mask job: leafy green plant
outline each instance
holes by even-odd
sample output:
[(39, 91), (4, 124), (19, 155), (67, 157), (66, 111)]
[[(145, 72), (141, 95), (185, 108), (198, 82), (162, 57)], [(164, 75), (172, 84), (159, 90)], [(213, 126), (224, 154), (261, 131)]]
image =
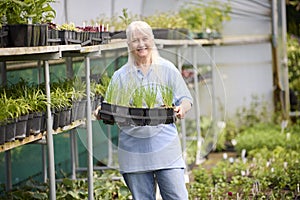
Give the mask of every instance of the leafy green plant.
[(298, 93), (298, 97), (300, 94), (300, 68), (299, 70), (300, 62), (300, 53), (299, 48), (300, 50), (300, 44), (298, 39), (297, 38), (290, 35), (288, 35), (287, 42), (287, 49), (288, 59), (289, 79), (289, 85), (291, 89)]
[(237, 143), (235, 148), (240, 153), (242, 149), (246, 149), (248, 151), (255, 149), (258, 149), (262, 147), (266, 147), (267, 149), (272, 150), (279, 146), (281, 147), (285, 147), (287, 149), (300, 150), (300, 146), (299, 144), (300, 140), (298, 136), (297, 137), (298, 132), (294, 132), (282, 133), (279, 125), (276, 125), (271, 123), (269, 124), (261, 123), (254, 126), (244, 130), (238, 135), (236, 139)]
[(143, 20), (149, 24), (152, 28), (165, 28), (169, 29), (182, 28), (187, 28), (187, 24), (188, 25), (186, 21), (182, 16), (177, 13), (173, 12), (159, 12), (161, 13), (156, 13), (156, 14), (145, 17), (143, 17)]
[(1, 114), (2, 118), (1, 116), (2, 119), (7, 119), (11, 118), (12, 119), (17, 118), (23, 115), (25, 115), (29, 113), (31, 109), (29, 105), (24, 98), (20, 98), (14, 99), (11, 97), (7, 97), (5, 92), (2, 95), (1, 93), (1, 98), (0, 98), (3, 105), (6, 105), (2, 108), (6, 107), (3, 109), (3, 113)]
[(59, 87), (57, 88), (51, 92), (51, 104), (52, 108), (59, 110), (61, 110), (65, 108), (71, 107), (71, 98), (69, 94), (65, 92), (60, 88)]
[(189, 3), (179, 11), (179, 14), (183, 19), (187, 21), (187, 25), (190, 30), (197, 33), (206, 31), (206, 29), (210, 29), (212, 31), (221, 32), (224, 20), (225, 21), (231, 20), (230, 19), (229, 12), (231, 11), (231, 7), (230, 7), (229, 3), (223, 3), (219, 1), (214, 0), (206, 3), (201, 0), (200, 0), (193, 2)]
[(68, 89), (70, 89), (71, 97), (72, 101), (76, 101), (81, 100), (85, 98), (86, 98), (86, 83), (79, 78), (77, 77), (72, 80), (71, 80), (70, 84), (70, 88)]
[(108, 75), (102, 75), (100, 79), (100, 83), (95, 85), (95, 93), (100, 95), (104, 97), (106, 93), (107, 89), (111, 79)]
[(130, 24), (131, 20), (129, 17), (128, 10), (127, 8), (123, 8), (122, 11), (122, 16), (119, 16), (119, 17), (122, 21), (126, 27)]
[(8, 24), (27, 24), (29, 20), (31, 20), (33, 24), (51, 22), (49, 21), (53, 20), (56, 14), (55, 10), (51, 7), (50, 3), (55, 2), (55, 0), (27, 0), (23, 1), (19, 0), (3, 0), (1, 1), (0, 2), (0, 6), (3, 14), (1, 15), (5, 16)]

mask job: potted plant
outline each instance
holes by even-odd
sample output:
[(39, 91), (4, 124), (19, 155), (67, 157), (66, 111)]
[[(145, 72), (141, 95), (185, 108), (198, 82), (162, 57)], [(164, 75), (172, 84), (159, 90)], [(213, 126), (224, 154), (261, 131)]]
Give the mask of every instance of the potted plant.
[(172, 12), (163, 12), (159, 13), (154, 14), (156, 15), (151, 15), (143, 18), (143, 20), (147, 22), (153, 29), (153, 33), (155, 38), (158, 39), (186, 39), (190, 37), (190, 33), (188, 29), (187, 28), (187, 23), (185, 19), (178, 13)]
[(42, 91), (42, 90), (37, 87), (38, 88), (28, 88), (28, 90), (25, 97), (27, 101), (30, 106), (31, 110), (29, 114), (29, 116), (27, 124), (27, 134), (25, 135), (29, 136), (31, 134), (35, 135), (39, 134), (42, 130), (42, 124), (45, 123), (43, 119), (44, 114), (45, 115), (47, 103), (46, 96)]
[(69, 124), (70, 124), (71, 114), (71, 96), (72, 94), (64, 90), (60, 87), (56, 87), (55, 89), (54, 87), (51, 93), (51, 104), (53, 115), (53, 129), (55, 130), (59, 127), (63, 127)]
[(86, 106), (87, 102), (86, 95), (85, 90), (86, 92), (86, 83), (81, 80), (81, 79), (77, 77), (70, 81), (71, 86), (70, 89), (71, 107), (71, 122), (78, 120), (84, 119), (86, 112)]
[(194, 38), (219, 38), (221, 33), (224, 21), (230, 20), (229, 13), (231, 9), (229, 3), (224, 3), (214, 0), (215, 1), (210, 1), (206, 3), (201, 0), (195, 2), (189, 3), (184, 7), (180, 9), (179, 14), (187, 23), (187, 27), (195, 34)]
[(55, 0), (30, 0), (26, 1), (16, 0), (4, 0), (0, 2), (0, 6), (5, 17), (8, 29), (8, 46), (12, 47), (31, 46), (46, 45), (47, 37), (47, 25), (46, 23), (51, 21), (56, 15), (55, 10), (51, 7), (50, 3), (55, 2)]
[[(137, 88), (133, 91), (129, 91), (135, 87), (128, 87), (128, 89), (119, 89), (116, 83), (115, 85), (110, 85), (107, 91), (106, 98), (107, 102), (102, 102), (101, 107), (99, 114), (100, 119), (102, 119), (104, 123), (112, 124), (116, 122), (120, 125), (133, 125), (140, 126), (151, 125), (166, 124), (173, 123), (175, 119), (172, 103), (173, 99), (173, 94), (172, 90), (157, 86), (148, 84), (147, 86), (141, 86)], [(157, 94), (159, 90), (162, 94), (164, 101), (164, 107), (154, 107), (157, 103)], [(148, 107), (143, 107), (144, 104)], [(112, 101), (113, 98), (116, 101)]]
[(2, 125), (6, 125), (5, 130), (5, 142), (10, 142), (15, 140), (16, 139), (21, 139), (25, 138), (26, 134), (26, 125), (28, 117), (28, 114), (30, 110), (30, 107), (23, 98), (13, 99), (12, 97), (8, 97), (5, 91), (4, 91), (1, 96), (1, 103), (6, 106), (1, 107), (3, 108), (1, 116), (1, 123)]

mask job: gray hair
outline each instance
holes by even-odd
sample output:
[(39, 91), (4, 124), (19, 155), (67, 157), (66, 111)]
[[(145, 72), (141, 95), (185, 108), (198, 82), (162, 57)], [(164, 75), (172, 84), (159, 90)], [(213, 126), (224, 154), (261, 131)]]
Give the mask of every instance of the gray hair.
[(151, 56), (152, 60), (152, 64), (158, 63), (157, 62), (157, 58), (158, 60), (159, 55), (158, 51), (154, 42), (154, 35), (151, 27), (150, 26), (150, 25), (143, 21), (133, 21), (133, 22), (129, 24), (126, 30), (126, 34), (128, 47), (128, 62), (132, 67), (134, 64), (134, 56), (133, 56), (131, 51), (129, 48), (129, 44), (132, 40), (135, 32), (137, 31), (149, 37), (149, 38), (152, 42), (152, 51), (151, 49), (152, 54)]

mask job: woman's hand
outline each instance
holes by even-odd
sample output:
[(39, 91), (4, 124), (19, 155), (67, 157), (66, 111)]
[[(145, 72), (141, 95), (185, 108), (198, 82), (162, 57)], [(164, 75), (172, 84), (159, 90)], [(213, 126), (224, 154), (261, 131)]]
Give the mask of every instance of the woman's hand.
[(98, 114), (101, 109), (101, 105), (100, 107), (99, 105), (93, 113), (97, 120), (100, 120), (100, 118), (99, 114)]
[(184, 118), (186, 113), (191, 109), (191, 105), (190, 101), (186, 100), (183, 100), (181, 104), (180, 105), (175, 107), (174, 110), (176, 113), (176, 117), (180, 119), (183, 119)]

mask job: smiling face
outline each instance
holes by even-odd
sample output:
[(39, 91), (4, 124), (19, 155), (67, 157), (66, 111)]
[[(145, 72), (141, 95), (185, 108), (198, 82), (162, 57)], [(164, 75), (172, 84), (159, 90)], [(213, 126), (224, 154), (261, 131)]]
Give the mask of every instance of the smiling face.
[(140, 31), (140, 30), (136, 30), (132, 33), (132, 37), (128, 44), (129, 44), (129, 48), (131, 52), (134, 56), (135, 60), (143, 61), (143, 60), (147, 61), (146, 60), (151, 57), (151, 53), (153, 45), (153, 41), (152, 40), (147, 34)]

